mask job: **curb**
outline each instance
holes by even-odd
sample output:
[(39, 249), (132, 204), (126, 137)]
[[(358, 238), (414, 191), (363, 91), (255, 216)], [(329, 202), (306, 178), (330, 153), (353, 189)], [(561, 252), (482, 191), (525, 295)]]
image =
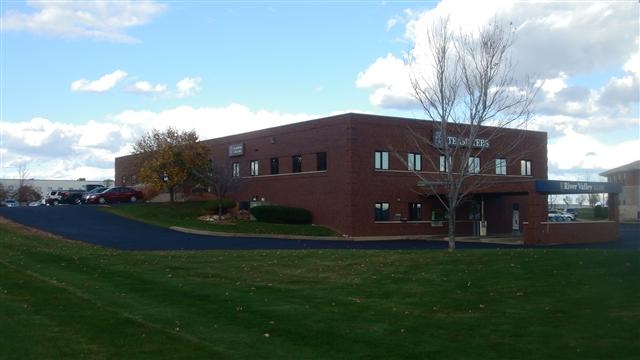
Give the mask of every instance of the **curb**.
[[(270, 234), (229, 233), (195, 229), (176, 226), (171, 226), (170, 229), (176, 231), (189, 234), (208, 236), (231, 237), (241, 237), (264, 238), (294, 240), (338, 241), (348, 242), (371, 241), (439, 241), (444, 242), (449, 241), (445, 238), (440, 236), (391, 236), (361, 237), (342, 237), (328, 236), (324, 237), (316, 236), (294, 235)], [(506, 245), (524, 245), (524, 241), (518, 238), (502, 238), (488, 237), (484, 238), (474, 237), (458, 237), (455, 242), (470, 243), (497, 244)]]

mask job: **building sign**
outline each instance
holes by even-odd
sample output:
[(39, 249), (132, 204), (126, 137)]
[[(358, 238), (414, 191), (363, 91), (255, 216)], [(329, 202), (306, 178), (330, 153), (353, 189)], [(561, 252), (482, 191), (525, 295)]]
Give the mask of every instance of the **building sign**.
[[(450, 136), (446, 136), (446, 143), (451, 147), (467, 147), (470, 145), (474, 148), (490, 148), (490, 141), (487, 139), (483, 139), (479, 138), (475, 139), (471, 139), (462, 137)], [(445, 141), (443, 134), (439, 131), (435, 131), (433, 135), (433, 143), (435, 147), (442, 148), (444, 147)]]
[(228, 151), (229, 157), (233, 157), (240, 156), (244, 155), (244, 143), (241, 143), (237, 144), (233, 144), (229, 145), (229, 147)]
[(558, 194), (570, 194), (593, 193), (620, 193), (623, 187), (619, 184), (603, 182), (566, 181), (540, 180), (536, 180), (536, 191), (541, 193)]

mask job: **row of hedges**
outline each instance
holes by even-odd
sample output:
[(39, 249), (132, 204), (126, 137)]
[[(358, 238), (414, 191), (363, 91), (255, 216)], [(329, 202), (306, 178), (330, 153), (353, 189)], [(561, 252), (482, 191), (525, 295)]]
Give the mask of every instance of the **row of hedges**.
[(594, 217), (597, 219), (607, 219), (609, 216), (608, 211), (608, 207), (604, 207), (600, 205), (598, 205), (594, 207)]
[[(203, 207), (205, 211), (218, 214), (220, 200), (212, 200), (210, 201), (206, 201)], [(223, 213), (227, 212), (227, 211), (236, 207), (236, 202), (233, 200), (227, 199), (223, 199), (222, 202), (222, 207)]]
[(257, 206), (250, 209), (250, 212), (258, 221), (270, 223), (295, 224), (310, 224), (312, 216), (310, 211), (302, 208), (298, 208), (282, 206), (268, 205), (266, 206)]

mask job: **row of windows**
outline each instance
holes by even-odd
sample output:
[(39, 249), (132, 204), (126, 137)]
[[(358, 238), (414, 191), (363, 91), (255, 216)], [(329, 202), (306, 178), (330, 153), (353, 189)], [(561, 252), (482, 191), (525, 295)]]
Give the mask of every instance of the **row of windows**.
[[(390, 221), (390, 203), (386, 202), (379, 202), (375, 204), (374, 221)], [(422, 221), (422, 203), (409, 203), (408, 214), (408, 221)]]
[[(374, 156), (374, 168), (377, 170), (389, 170), (389, 151), (375, 151)], [(408, 153), (407, 158), (407, 170), (412, 171), (422, 171), (422, 154), (416, 153)], [(469, 173), (480, 173), (481, 169), (480, 157), (471, 156), (468, 160), (467, 169)], [(507, 175), (507, 159), (500, 158), (495, 160), (495, 175)], [(439, 155), (439, 172), (447, 172), (451, 165), (451, 158), (444, 155)], [(521, 170), (519, 175), (527, 176), (531, 176), (531, 160), (521, 160), (520, 165)]]
[[(291, 173), (299, 173), (303, 171), (303, 155), (293, 155), (291, 158)], [(316, 156), (316, 171), (327, 171), (327, 152), (319, 152), (315, 154)], [(274, 157), (269, 159), (269, 175), (275, 175), (280, 174), (280, 158)], [(251, 160), (249, 164), (249, 172), (250, 176), (258, 176), (261, 174), (260, 167), (260, 160)], [(235, 178), (240, 176), (240, 163), (235, 161), (232, 165), (232, 174)]]

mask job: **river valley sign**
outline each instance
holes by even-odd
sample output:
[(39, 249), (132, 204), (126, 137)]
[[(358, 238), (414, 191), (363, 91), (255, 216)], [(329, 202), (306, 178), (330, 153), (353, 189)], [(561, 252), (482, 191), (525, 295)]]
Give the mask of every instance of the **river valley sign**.
[(619, 184), (603, 182), (566, 181), (548, 180), (536, 180), (535, 185), (536, 191), (540, 193), (555, 194), (571, 194), (594, 193), (620, 193), (623, 187)]

